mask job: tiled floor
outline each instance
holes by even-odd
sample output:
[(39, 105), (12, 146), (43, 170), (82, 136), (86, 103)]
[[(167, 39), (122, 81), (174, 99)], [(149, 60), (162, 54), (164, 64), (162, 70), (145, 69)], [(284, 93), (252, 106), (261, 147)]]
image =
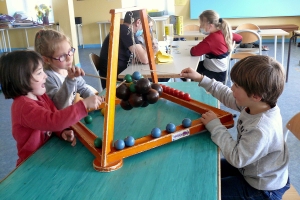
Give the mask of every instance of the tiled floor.
[[(5, 100), (3, 95), (0, 91), (0, 110), (1, 114), (0, 133), (1, 137), (0, 144), (0, 161), (1, 165), (0, 170), (0, 180), (5, 177), (8, 173), (14, 169), (17, 157), (16, 152), (15, 142), (11, 134), (10, 107), (13, 100)], [(292, 44), (291, 58), (289, 76), (289, 80), (285, 87), (284, 91), (279, 100), (278, 104), (281, 109), (283, 120), (283, 124), (285, 125), (291, 117), (300, 111), (298, 104), (299, 102), (300, 88), (298, 84), (300, 79), (300, 69), (299, 65), (300, 53), (300, 48)], [(300, 174), (298, 171), (299, 162), (300, 142), (290, 133), (287, 140), (290, 154), (290, 160), (289, 169), (291, 182), (300, 194)], [(90, 53), (94, 53), (99, 54), (100, 49), (79, 49), (81, 67), (85, 70), (86, 73), (94, 73), (88, 55)], [(91, 77), (84, 77), (87, 83), (99, 90), (98, 84), (96, 79)], [(268, 45), (270, 50), (262, 53), (273, 56), (273, 44), (263, 44)], [(277, 45), (277, 59), (281, 62), (281, 45)], [(283, 64), (286, 68), (287, 58), (288, 43), (285, 44), (285, 60)], [(234, 127), (230, 131), (234, 137), (237, 135)], [(222, 109), (229, 110), (223, 106), (221, 106)], [(240, 113), (232, 112), (238, 115)]]

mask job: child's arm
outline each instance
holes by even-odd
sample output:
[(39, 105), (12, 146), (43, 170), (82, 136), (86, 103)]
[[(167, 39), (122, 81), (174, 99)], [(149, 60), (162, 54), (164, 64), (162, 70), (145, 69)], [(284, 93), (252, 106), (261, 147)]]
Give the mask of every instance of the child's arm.
[(191, 79), (197, 82), (201, 82), (203, 78), (203, 75), (199, 74), (198, 72), (191, 68), (185, 68), (187, 69), (183, 69), (181, 72), (180, 76), (186, 78)]
[(67, 77), (63, 83), (60, 80), (57, 75), (55, 75), (53, 71), (48, 70), (44, 70), (47, 75), (46, 84), (45, 82), (46, 88), (46, 90), (47, 94), (54, 103), (57, 108), (60, 109), (64, 108), (72, 103), (70, 99), (73, 99), (69, 97), (71, 97), (75, 86), (76, 86), (76, 80), (71, 79)]

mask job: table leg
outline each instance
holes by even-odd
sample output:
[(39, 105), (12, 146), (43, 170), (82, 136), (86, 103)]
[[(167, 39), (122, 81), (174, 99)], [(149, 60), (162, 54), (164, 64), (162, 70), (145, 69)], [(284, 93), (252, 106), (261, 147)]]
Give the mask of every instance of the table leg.
[(100, 38), (100, 47), (102, 47), (102, 28), (100, 23), (97, 25), (99, 26)]
[(28, 49), (29, 47), (29, 43), (28, 38), (27, 29), (25, 27), (24, 31), (25, 30), (26, 41), (27, 47)]
[(277, 47), (277, 35), (275, 35), (274, 38), (274, 58), (276, 61)]
[(11, 52), (11, 48), (9, 34), (7, 29), (6, 32), (7, 37), (8, 45), (9, 52)]
[(281, 62), (283, 65), (284, 61), (284, 44), (285, 40), (284, 42), (285, 36), (282, 36), (282, 55), (281, 58), (282, 56)]
[(286, 82), (288, 82), (288, 76), (289, 70), (290, 58), (291, 44), (291, 43), (295, 37), (300, 36), (296, 34), (292, 36), (289, 41), (289, 45), (288, 54), (287, 61), (286, 76)]

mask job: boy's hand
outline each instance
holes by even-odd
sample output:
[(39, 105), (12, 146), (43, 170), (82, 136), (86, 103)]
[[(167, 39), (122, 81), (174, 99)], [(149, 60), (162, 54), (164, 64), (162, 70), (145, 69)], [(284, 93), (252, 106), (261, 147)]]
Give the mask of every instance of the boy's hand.
[(71, 142), (71, 146), (75, 146), (76, 144), (76, 140), (73, 130), (64, 130), (62, 133), (62, 138), (67, 141), (70, 142)]
[(216, 114), (212, 111), (207, 111), (209, 112), (204, 113), (200, 119), (201, 122), (205, 125), (207, 124), (214, 119), (218, 118)]
[(197, 82), (201, 82), (203, 78), (203, 75), (199, 74), (198, 72), (191, 68), (186, 68), (182, 70), (180, 74), (181, 77), (188, 78), (193, 80)]
[(86, 108), (86, 109), (90, 110), (88, 109), (94, 109), (92, 110), (96, 109), (94, 110), (98, 109), (99, 105), (103, 102), (104, 102), (104, 98), (96, 95), (92, 95), (94, 96), (91, 96), (83, 100), (82, 100)]
[(68, 76), (70, 79), (74, 79), (75, 77), (84, 76), (85, 74), (85, 73), (82, 68), (76, 67), (77, 66), (73, 66), (69, 68), (68, 71)]

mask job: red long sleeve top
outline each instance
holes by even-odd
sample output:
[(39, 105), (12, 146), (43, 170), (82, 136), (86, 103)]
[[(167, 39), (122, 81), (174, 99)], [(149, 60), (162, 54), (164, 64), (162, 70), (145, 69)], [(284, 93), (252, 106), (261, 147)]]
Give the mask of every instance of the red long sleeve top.
[(77, 102), (77, 103), (66, 108), (62, 110), (57, 110), (54, 104), (46, 94), (42, 95), (43, 96), (38, 96), (38, 100), (33, 100), (25, 96), (21, 96), (14, 99), (11, 110), (12, 116), (12, 132), (13, 136), (17, 143), (18, 156), (17, 165), (26, 159), (46, 142), (51, 136), (51, 132), (55, 132), (59, 137), (63, 130), (69, 127), (74, 124), (87, 115), (87, 111), (82, 101)]
[[(226, 71), (227, 69), (227, 57), (229, 54), (227, 44), (226, 44), (224, 36), (221, 30), (211, 33), (198, 44), (195, 46), (191, 48), (190, 53), (192, 56), (201, 56), (205, 54), (204, 65), (205, 68), (211, 71), (218, 72)], [(241, 42), (242, 40), (242, 36), (238, 34), (233, 33), (233, 39), (237, 44)]]

